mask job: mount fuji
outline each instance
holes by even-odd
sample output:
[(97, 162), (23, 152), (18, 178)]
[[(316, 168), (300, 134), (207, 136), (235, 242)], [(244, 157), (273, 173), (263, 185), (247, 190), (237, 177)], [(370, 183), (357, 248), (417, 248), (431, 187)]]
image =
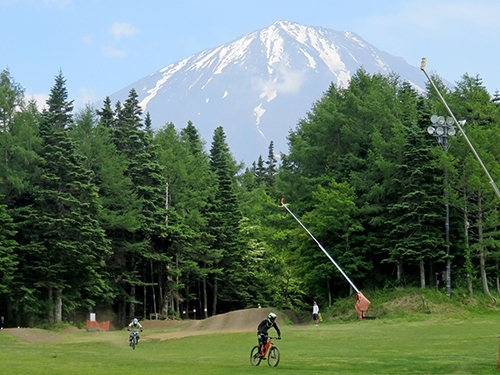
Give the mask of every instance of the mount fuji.
[(145, 113), (149, 112), (155, 130), (171, 122), (179, 130), (185, 127), (190, 120), (199, 131), (202, 138), (210, 145), (216, 128), (222, 125), (230, 149), (236, 160), (249, 166), (261, 156), (266, 160), (269, 152), (269, 143), (273, 141), (275, 154), (288, 153), (287, 136), (327, 90), (331, 83), (341, 87), (347, 87), (352, 76), (361, 67), (371, 74), (377, 73), (388, 74), (394, 72), (420, 90), (425, 89), (425, 79), (419, 68), (409, 65), (403, 58), (393, 56), (371, 45), (354, 33), (347, 31), (336, 31), (320, 27), (310, 27), (287, 21), (279, 21), (266, 28), (248, 33), (226, 44), (205, 50), (177, 62), (172, 63), (110, 95), (111, 102), (124, 102), (132, 88), (136, 90), (140, 105)]

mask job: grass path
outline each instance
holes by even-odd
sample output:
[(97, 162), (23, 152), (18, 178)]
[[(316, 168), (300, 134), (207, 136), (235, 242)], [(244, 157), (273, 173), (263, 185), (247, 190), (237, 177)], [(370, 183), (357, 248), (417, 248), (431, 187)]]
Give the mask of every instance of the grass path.
[(158, 335), (158, 331), (144, 332), (141, 342), (135, 351), (127, 346), (127, 333), (123, 331), (95, 333), (80, 332), (70, 333), (52, 333), (52, 340), (44, 342), (30, 342), (14, 336), (4, 330), (0, 332), (0, 352), (1, 374), (101, 375), (116, 374), (187, 374), (191, 375), (226, 374), (385, 374), (499, 374), (497, 368), (500, 326), (500, 317), (491, 315), (474, 318), (411, 322), (380, 320), (353, 322), (346, 324), (321, 324), (318, 328), (311, 325), (281, 327), (283, 340), (277, 342), (282, 355), (278, 368), (269, 368), (265, 362), (255, 368), (249, 365), (249, 351), (256, 343), (256, 333), (245, 332), (208, 334), (168, 340), (148, 339), (148, 335)]

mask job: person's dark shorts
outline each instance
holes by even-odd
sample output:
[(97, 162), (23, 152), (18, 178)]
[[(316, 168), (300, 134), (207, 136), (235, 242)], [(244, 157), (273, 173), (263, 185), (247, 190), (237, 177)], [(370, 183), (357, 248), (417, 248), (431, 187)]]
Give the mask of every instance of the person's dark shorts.
[(318, 314), (313, 314), (313, 320), (318, 320)]

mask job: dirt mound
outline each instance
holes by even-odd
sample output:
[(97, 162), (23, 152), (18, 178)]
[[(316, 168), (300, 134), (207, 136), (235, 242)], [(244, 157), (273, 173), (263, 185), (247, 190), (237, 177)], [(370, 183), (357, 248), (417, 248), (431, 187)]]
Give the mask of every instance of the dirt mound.
[(10, 334), (24, 340), (34, 343), (40, 343), (53, 342), (58, 341), (58, 335), (52, 332), (45, 330), (34, 328), (11, 328), (2, 330), (2, 333)]
[[(254, 308), (250, 309), (240, 310), (218, 315), (203, 320), (175, 321), (145, 321), (141, 322), (145, 330), (149, 329), (154, 330), (173, 330), (173, 332), (152, 333), (146, 336), (150, 339), (157, 339), (161, 340), (212, 333), (223, 332), (256, 332), (258, 324), (271, 312), (277, 310), (270, 308)], [(278, 313), (277, 323), (279, 325), (284, 323), (283, 317)]]
[(307, 312), (297, 313), (296, 311), (292, 310), (284, 310), (283, 312), (294, 325), (307, 323), (308, 322), (312, 319), (312, 317), (311, 313)]
[[(141, 336), (143, 340), (163, 340), (180, 338), (197, 335), (234, 332), (256, 332), (258, 324), (272, 311), (276, 312), (278, 316), (277, 321), (278, 325), (288, 324), (290, 321), (295, 324), (299, 324), (303, 322), (300, 316), (291, 310), (286, 310), (282, 312), (271, 308), (251, 308), (218, 315), (206, 319), (198, 320), (148, 320), (140, 321), (145, 331)], [(75, 328), (69, 328), (62, 332), (57, 333), (45, 330), (34, 328), (13, 329), (5, 329), (0, 332), (13, 335), (25, 340), (35, 343), (53, 342), (58, 341), (66, 334), (73, 334), (86, 331)]]

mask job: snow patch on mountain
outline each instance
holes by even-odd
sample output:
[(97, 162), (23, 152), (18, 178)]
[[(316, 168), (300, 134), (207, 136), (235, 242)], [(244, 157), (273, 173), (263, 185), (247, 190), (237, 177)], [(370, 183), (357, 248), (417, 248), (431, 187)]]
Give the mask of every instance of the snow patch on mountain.
[(210, 142), (216, 127), (223, 126), (228, 143), (236, 159), (249, 165), (261, 155), (267, 155), (269, 142), (273, 140), (276, 152), (288, 152), (286, 137), (299, 121), (321, 97), (332, 83), (341, 87), (347, 87), (351, 78), (360, 67), (371, 74), (378, 73), (386, 74), (394, 72), (420, 90), (425, 89), (425, 80), (419, 69), (410, 65), (402, 58), (393, 56), (369, 44), (353, 32), (301, 25), (290, 21), (279, 21), (266, 28), (248, 33), (223, 45), (204, 50), (185, 59), (167, 65), (110, 96), (111, 101), (125, 101), (131, 88), (141, 88), (137, 93), (139, 102), (144, 112), (149, 112), (154, 128), (160, 128), (170, 121), (181, 130), (191, 119), (205, 141)]

